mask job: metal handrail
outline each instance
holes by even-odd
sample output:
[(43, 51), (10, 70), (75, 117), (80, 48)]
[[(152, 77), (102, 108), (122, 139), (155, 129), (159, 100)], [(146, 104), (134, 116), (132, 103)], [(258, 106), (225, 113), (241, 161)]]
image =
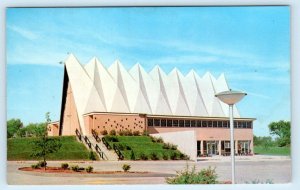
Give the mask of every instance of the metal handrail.
[(97, 133), (93, 128), (92, 130), (92, 134), (96, 141), (99, 143), (101, 140)]
[(87, 136), (84, 137), (85, 142), (91, 150), (91, 147), (92, 149), (91, 143)]
[(96, 151), (103, 160), (104, 158), (104, 154), (98, 145), (96, 143), (95, 149)]
[(111, 147), (104, 137), (102, 137), (102, 141), (104, 145), (105, 145), (108, 150), (109, 150), (113, 149)]
[(124, 156), (119, 149), (115, 144), (113, 144), (113, 148), (121, 161), (122, 160), (124, 159)]
[(75, 131), (76, 135), (81, 142), (82, 140), (82, 136), (79, 130), (77, 128)]

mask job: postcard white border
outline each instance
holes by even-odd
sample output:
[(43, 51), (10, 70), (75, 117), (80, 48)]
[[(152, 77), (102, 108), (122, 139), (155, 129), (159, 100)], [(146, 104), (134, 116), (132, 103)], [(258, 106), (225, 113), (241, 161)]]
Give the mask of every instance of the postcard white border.
[[(300, 0), (183, 0), (141, 0), (137, 1), (123, 0), (102, 0), (101, 2), (96, 0), (74, 0), (70, 1), (66, 0), (52, 0), (47, 2), (38, 0), (28, 0), (24, 1), (20, 0), (0, 0), (0, 25), (1, 23), (0, 35), (0, 119), (0, 189), (20, 189), (24, 190), (31, 189), (62, 189), (66, 190), (71, 189), (81, 189), (83, 188), (91, 190), (96, 189), (111, 189), (115, 190), (134, 189), (170, 189), (184, 189), (189, 188), (190, 190), (197, 189), (211, 189), (215, 190), (224, 189), (232, 190), (236, 189), (251, 190), (255, 188), (267, 190), (286, 189), (300, 189), (300, 154), (297, 148), (300, 144), (300, 86), (298, 82), (300, 78), (300, 24), (299, 20), (300, 16)], [(216, 5), (227, 6), (282, 5), (289, 5), (291, 12), (291, 96), (292, 150), (292, 182), (287, 184), (257, 185), (251, 185), (247, 184), (239, 185), (209, 185), (205, 186), (193, 185), (186, 186), (186, 185), (107, 185), (100, 186), (96, 185), (74, 186), (10, 186), (6, 185), (6, 77), (5, 30), (5, 12), (6, 7), (63, 7), (86, 6), (218, 6)]]

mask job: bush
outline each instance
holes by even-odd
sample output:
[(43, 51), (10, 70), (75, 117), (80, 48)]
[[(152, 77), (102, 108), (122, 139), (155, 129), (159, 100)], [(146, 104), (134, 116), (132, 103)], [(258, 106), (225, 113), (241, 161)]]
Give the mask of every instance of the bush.
[(118, 142), (119, 141), (117, 137), (115, 136), (105, 136), (106, 141), (111, 142)]
[(214, 167), (213, 169), (210, 167), (206, 169), (202, 169), (200, 172), (196, 172), (195, 167), (194, 165), (192, 169), (190, 172), (188, 165), (187, 165), (185, 169), (182, 171), (177, 172), (177, 174), (175, 177), (167, 178), (166, 177), (166, 182), (169, 184), (214, 184), (218, 183), (217, 179), (217, 175)]
[(123, 143), (118, 143), (120, 144), (114, 144), (122, 151), (127, 150), (131, 150), (131, 147)]
[(178, 156), (179, 155), (175, 152), (173, 152), (170, 157), (172, 161), (173, 160), (177, 160)]
[(159, 160), (159, 158), (157, 154), (157, 153), (154, 152), (150, 154), (151, 161), (152, 160)]
[(135, 154), (133, 150), (131, 150), (130, 159), (132, 160), (136, 160)]
[(118, 134), (121, 136), (124, 136), (125, 134), (123, 130), (120, 130)]
[(116, 135), (116, 131), (115, 130), (111, 130), (109, 134), (109, 135), (114, 136)]
[(140, 132), (138, 131), (134, 131), (133, 134), (135, 136), (139, 136), (140, 134)]
[(37, 169), (40, 168), (38, 164), (35, 164), (31, 165), (32, 170), (33, 169)]
[(163, 149), (170, 149), (170, 144), (168, 143), (164, 143), (163, 145)]
[(166, 154), (163, 154), (163, 158), (164, 160), (168, 160), (169, 158), (170, 157)]
[(131, 166), (128, 164), (123, 164), (122, 168), (124, 172), (126, 172), (130, 170)]
[(102, 130), (104, 131), (101, 131), (102, 136), (103, 135), (107, 135), (108, 134), (107, 130)]
[(86, 169), (83, 167), (79, 167), (78, 171), (79, 170), (80, 171), (84, 171)]
[(79, 172), (79, 166), (77, 165), (73, 165), (72, 167), (71, 165), (71, 170), (77, 172)]
[(160, 136), (159, 138), (153, 137), (151, 135), (150, 139), (151, 137), (152, 142), (163, 143), (163, 140)]
[(171, 144), (171, 149), (173, 150), (177, 150), (177, 145)]
[(185, 154), (180, 153), (179, 158), (182, 160), (189, 160), (189, 156), (188, 156)]
[(47, 162), (45, 161), (46, 162), (42, 161), (39, 161), (37, 164), (38, 167), (46, 167), (47, 166)]
[(66, 169), (64, 170), (68, 169), (69, 166), (68, 163), (62, 163), (61, 166), (61, 168)]
[(96, 160), (96, 157), (93, 151), (90, 151), (89, 155), (89, 159), (92, 160)]
[(144, 136), (149, 136), (149, 135), (148, 131), (144, 130), (142, 134)]
[(140, 159), (144, 160), (148, 160), (148, 156), (146, 154), (142, 153), (140, 156)]
[(89, 166), (85, 169), (87, 173), (89, 173), (93, 172), (93, 167), (91, 166)]

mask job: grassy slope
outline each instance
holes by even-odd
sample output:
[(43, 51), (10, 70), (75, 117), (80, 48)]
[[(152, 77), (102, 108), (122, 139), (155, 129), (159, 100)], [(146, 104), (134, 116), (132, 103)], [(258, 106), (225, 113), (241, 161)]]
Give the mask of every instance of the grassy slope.
[[(48, 161), (49, 160), (88, 160), (89, 156), (89, 152), (83, 144), (77, 141), (75, 136), (66, 136), (62, 137), (54, 137), (56, 138), (60, 138), (61, 140), (62, 145), (61, 149), (57, 152), (53, 154), (49, 155)], [(36, 160), (39, 158), (34, 158), (30, 156), (32, 152), (33, 142), (36, 138), (15, 138), (11, 139), (8, 139), (7, 142), (8, 149), (7, 154), (7, 159), (10, 160)]]
[(270, 155), (282, 155), (286, 156), (290, 155), (290, 147), (270, 147), (267, 149), (266, 149), (262, 146), (254, 146), (254, 150), (255, 154)]
[[(148, 136), (117, 136), (119, 142), (114, 142), (115, 144), (122, 143), (127, 145), (132, 148), (135, 154), (136, 159), (139, 159), (139, 155), (143, 153), (148, 156), (149, 160), (150, 159), (150, 155), (151, 153), (155, 153), (160, 157), (158, 158), (162, 159), (163, 154), (167, 154), (170, 159), (170, 155), (174, 152), (181, 153), (177, 150), (163, 149), (163, 143), (154, 143), (152, 142), (150, 137)], [(125, 150), (121, 152), (123, 153), (126, 160), (130, 160), (131, 150)], [(111, 142), (108, 143), (112, 146), (114, 144)]]

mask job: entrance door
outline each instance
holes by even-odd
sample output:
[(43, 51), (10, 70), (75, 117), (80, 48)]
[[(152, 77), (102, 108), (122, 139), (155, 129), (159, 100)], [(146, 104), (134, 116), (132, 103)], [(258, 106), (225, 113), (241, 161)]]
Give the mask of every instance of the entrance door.
[(216, 145), (216, 141), (207, 141), (206, 145), (207, 143), (207, 154), (210, 155), (216, 155), (216, 149), (217, 149)]

